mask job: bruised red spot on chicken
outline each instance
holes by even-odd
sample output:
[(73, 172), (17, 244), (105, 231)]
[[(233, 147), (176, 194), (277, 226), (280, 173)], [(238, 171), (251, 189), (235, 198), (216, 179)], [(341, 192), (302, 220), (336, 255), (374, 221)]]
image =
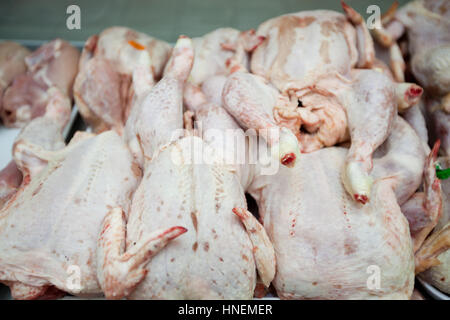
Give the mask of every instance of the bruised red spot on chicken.
[(134, 48), (138, 50), (144, 50), (146, 47), (143, 45), (133, 40), (129, 40), (128, 43)]
[(281, 163), (286, 166), (290, 167), (294, 165), (296, 158), (295, 154), (293, 153), (288, 153), (290, 154), (287, 154), (281, 159)]
[(366, 204), (368, 201), (368, 197), (365, 195), (354, 194), (354, 199), (358, 202), (363, 203), (361, 204)]
[(194, 228), (197, 233), (198, 230), (198, 224), (196, 212), (191, 212), (191, 218)]
[(22, 182), (23, 186), (24, 186), (28, 185), (31, 181), (31, 178), (29, 174), (27, 174), (23, 179), (23, 184)]
[(139, 178), (140, 177), (142, 176), (142, 171), (139, 165), (137, 164), (139, 163), (133, 162), (131, 166), (131, 169), (134, 175)]

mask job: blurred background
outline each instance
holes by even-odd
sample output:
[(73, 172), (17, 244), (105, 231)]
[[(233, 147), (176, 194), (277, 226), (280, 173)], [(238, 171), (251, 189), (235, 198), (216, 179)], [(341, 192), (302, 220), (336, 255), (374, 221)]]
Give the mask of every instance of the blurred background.
[[(50, 40), (58, 37), (77, 42), (83, 42), (91, 35), (113, 25), (120, 25), (130, 27), (166, 41), (174, 42), (180, 33), (191, 37), (200, 36), (219, 27), (232, 27), (243, 30), (256, 27), (266, 19), (290, 12), (315, 9), (330, 9), (342, 12), (340, 1), (336, 0), (147, 0), (106, 0), (100, 1), (84, 0), (80, 1), (52, 0), (0, 0), (0, 39), (41, 40)], [(368, 5), (379, 5), (383, 14), (395, 0), (348, 0), (347, 3), (356, 9), (365, 17), (370, 16), (366, 12)], [(69, 30), (66, 26), (66, 19), (70, 16), (66, 12), (67, 7), (72, 4), (77, 4), (81, 10), (81, 30)], [(407, 0), (399, 0), (400, 5), (406, 4)]]

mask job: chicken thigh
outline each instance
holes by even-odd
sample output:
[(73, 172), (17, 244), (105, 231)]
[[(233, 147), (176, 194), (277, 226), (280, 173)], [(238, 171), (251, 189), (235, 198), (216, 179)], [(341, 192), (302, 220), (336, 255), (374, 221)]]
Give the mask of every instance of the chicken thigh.
[(69, 99), (72, 99), (72, 87), (78, 68), (79, 51), (67, 42), (60, 39), (56, 39), (42, 46), (34, 52), (25, 58), (27, 69), (27, 73), (17, 76), (9, 88), (5, 91), (3, 101), (3, 107), (1, 112), (1, 116), (5, 125), (12, 127), (22, 127), (32, 119), (43, 115), (49, 100), (48, 89), (54, 86), (61, 90)]

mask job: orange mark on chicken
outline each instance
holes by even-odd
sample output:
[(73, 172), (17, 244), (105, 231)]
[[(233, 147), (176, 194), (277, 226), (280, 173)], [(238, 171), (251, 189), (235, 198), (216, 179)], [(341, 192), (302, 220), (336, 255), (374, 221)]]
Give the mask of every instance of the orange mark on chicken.
[(146, 47), (143, 45), (133, 40), (129, 40), (128, 43), (129, 44), (134, 48), (138, 50), (144, 50)]

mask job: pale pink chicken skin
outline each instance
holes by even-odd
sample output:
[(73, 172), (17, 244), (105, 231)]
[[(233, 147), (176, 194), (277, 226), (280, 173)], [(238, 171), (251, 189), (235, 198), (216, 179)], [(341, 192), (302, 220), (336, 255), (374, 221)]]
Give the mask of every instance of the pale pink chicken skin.
[(25, 57), (29, 55), (30, 51), (26, 48), (19, 44), (14, 42), (7, 41), (7, 42), (0, 43), (0, 114), (1, 114), (3, 95), (3, 93), (13, 80), (17, 76), (21, 74), (26, 72)]
[(10, 161), (7, 166), (3, 168), (0, 172), (0, 210), (5, 203), (9, 200), (18, 189), (22, 181), (22, 173), (17, 167), (14, 161)]
[(10, 87), (5, 91), (3, 99), (3, 107), (1, 112), (1, 116), (5, 125), (12, 127), (22, 127), (34, 118), (41, 116), (46, 112), (45, 108), (48, 102), (49, 98), (47, 91), (50, 87), (54, 86), (61, 90), (69, 99), (72, 99), (72, 88), (76, 74), (78, 70), (78, 62), (80, 54), (78, 50), (67, 42), (60, 39), (57, 39), (45, 44), (29, 55), (25, 59), (27, 67), (27, 72), (16, 77)]
[(417, 0), (409, 3), (396, 11), (394, 10), (383, 20), (383, 29), (373, 30), (375, 38), (382, 46), (391, 50), (391, 67), (397, 80), (403, 81), (404, 77), (405, 65), (401, 52), (391, 49), (398, 47), (397, 40), (406, 32), (408, 41), (407, 50), (411, 58), (411, 70), (416, 79), (430, 95), (441, 98), (441, 108), (448, 113), (450, 112), (450, 97), (449, 93), (450, 81), (450, 15), (450, 3), (445, 0)]
[[(113, 132), (107, 132), (96, 137), (87, 137), (75, 140), (64, 149), (57, 151), (48, 151), (34, 146), (35, 156), (47, 162), (47, 166), (32, 177), (26, 176), (19, 190), (2, 209), (0, 225), (1, 250), (0, 259), (0, 280), (10, 286), (12, 297), (24, 299), (34, 299), (45, 293), (49, 286), (54, 286), (65, 292), (77, 295), (101, 295), (102, 292), (96, 274), (96, 254), (97, 240), (102, 221), (111, 207), (119, 205), (126, 206), (139, 178), (133, 173), (131, 155), (118, 135)], [(69, 276), (74, 272), (67, 269), (72, 265), (78, 267), (80, 272), (79, 287), (72, 287)], [(68, 187), (61, 188), (62, 184)]]
[(398, 47), (396, 42), (405, 32), (407, 35), (407, 50), (411, 58), (410, 63), (412, 74), (425, 89), (427, 96), (423, 102), (425, 106), (425, 117), (429, 125), (430, 141), (433, 143), (439, 139), (441, 143), (440, 153), (445, 156), (450, 156), (450, 95), (449, 91), (450, 85), (450, 2), (443, 0), (418, 0), (409, 3), (395, 12), (388, 15), (384, 22), (384, 29), (375, 37), (382, 46), (390, 48), (391, 54), (391, 66), (397, 79), (403, 79), (403, 73), (405, 69), (405, 64), (400, 53), (392, 54), (392, 48)]
[(290, 123), (289, 115), (282, 114), (278, 122), (275, 118), (281, 114), (274, 112), (275, 106), (281, 105), (280, 109), (290, 111), (289, 107), (290, 103), (280, 95), (276, 89), (266, 83), (264, 78), (254, 75), (245, 71), (238, 71), (229, 76), (223, 88), (223, 106), (236, 120), (244, 129), (253, 129), (257, 131), (258, 135), (264, 138), (271, 149), (272, 156), (282, 164), (289, 167), (293, 167), (300, 156), (300, 151), (298, 141), (294, 133), (289, 129)]
[[(224, 107), (243, 125), (253, 128), (269, 128), (277, 125), (289, 128), (296, 134), (303, 152), (310, 152), (324, 146), (330, 146), (347, 140), (350, 134), (352, 145), (342, 177), (347, 190), (358, 202), (365, 203), (370, 199), (371, 176), (371, 156), (374, 151), (388, 136), (399, 101), (404, 101), (405, 108), (415, 102), (422, 92), (420, 87), (405, 83), (397, 84), (377, 70), (358, 70), (357, 67), (369, 68), (373, 66), (374, 56), (373, 43), (360, 15), (343, 3), (346, 16), (337, 12), (321, 10), (307, 11), (281, 16), (264, 22), (257, 30), (257, 35), (265, 37), (265, 41), (254, 50), (251, 61), (251, 70), (255, 75), (237, 72), (230, 77), (224, 89)], [(411, 99), (406, 93), (414, 94), (415, 98)], [(273, 98), (261, 98), (264, 94)], [(262, 76), (269, 84), (263, 83)], [(278, 89), (278, 93), (270, 84)], [(264, 99), (264, 105), (259, 101)]]
[[(422, 132), (423, 140), (427, 139), (420, 113), (419, 107), (423, 109), (429, 126), (430, 142), (439, 141), (441, 145), (440, 152), (445, 157), (440, 160), (444, 167), (448, 167), (450, 163), (446, 160), (450, 153), (450, 131), (449, 64), (450, 25), (449, 20), (450, 9), (448, 1), (433, 0), (413, 1), (395, 12), (391, 12), (383, 23), (385, 27), (375, 38), (385, 47), (389, 47), (391, 66), (396, 78), (400, 81), (404, 79), (405, 64), (395, 41), (407, 32), (407, 50), (411, 57), (410, 65), (413, 75), (426, 90), (426, 96), (421, 100), (421, 104), (410, 109), (403, 113), (404, 118), (414, 125), (417, 132)], [(410, 221), (412, 235), (417, 232), (420, 239), (415, 238), (415, 251), (421, 245), (416, 255), (416, 272), (425, 280), (444, 292), (450, 293), (450, 277), (449, 273), (450, 255), (450, 249), (449, 203), (448, 194), (450, 189), (447, 180), (442, 180), (442, 215), (439, 219), (437, 201), (438, 188), (435, 183), (428, 193), (435, 196), (427, 197), (422, 193), (417, 193), (402, 206), (402, 210), (407, 216)], [(436, 225), (436, 218), (439, 220), (431, 236), (422, 244), (424, 238), (432, 227)], [(434, 215), (424, 214), (429, 208), (436, 208)], [(434, 173), (434, 166), (427, 171)]]
[(133, 71), (140, 68), (148, 69), (150, 80), (154, 83), (160, 79), (171, 50), (170, 44), (125, 27), (111, 27), (103, 31), (98, 35), (91, 36), (85, 43), (80, 61), (79, 72), (76, 79), (74, 87), (75, 100), (85, 121), (92, 127), (94, 131), (99, 132), (113, 128), (121, 132), (125, 124), (134, 100), (133, 83)]
[[(120, 207), (128, 211), (132, 196), (141, 178), (141, 171), (123, 140), (114, 130), (97, 135), (81, 132), (76, 133), (68, 146), (60, 150), (50, 151), (64, 145), (60, 131), (67, 121), (70, 108), (68, 98), (56, 89), (49, 91), (52, 99), (45, 116), (31, 121), (20, 133), (14, 148), (14, 156), (25, 176), (19, 189), (3, 207), (0, 213), (0, 242), (2, 247), (0, 255), (0, 281), (8, 285), (14, 298), (22, 299), (50, 298), (62, 294), (52, 288), (80, 296), (101, 296), (106, 288), (111, 285), (111, 279), (103, 276), (106, 273), (117, 273), (116, 267), (123, 273), (120, 284), (124, 294), (128, 294), (145, 275), (144, 264), (169, 241), (185, 231), (179, 227), (164, 229), (147, 235), (130, 250), (125, 251), (124, 243), (105, 240), (106, 236), (121, 232), (109, 226), (119, 225), (123, 213), (115, 214), (114, 208)], [(104, 256), (109, 258), (102, 263), (97, 264)]]
[(262, 41), (263, 37), (258, 37), (254, 35), (254, 30), (242, 31), (231, 28), (219, 28), (199, 38), (193, 38), (195, 55), (194, 64), (188, 81), (196, 85), (200, 85), (212, 76), (223, 75), (228, 75), (233, 67), (237, 65), (241, 65), (248, 68), (249, 64), (249, 52), (253, 51)]
[[(246, 205), (243, 191), (232, 167), (223, 164), (210, 146), (198, 137), (192, 136), (182, 137), (183, 119), (182, 103), (184, 83), (189, 75), (194, 55), (190, 39), (183, 37), (177, 43), (172, 58), (168, 63), (162, 80), (140, 99), (141, 103), (134, 106), (126, 126), (126, 136), (137, 138), (142, 155), (135, 158), (142, 159), (143, 179), (135, 193), (127, 216), (126, 235), (127, 250), (133, 250), (134, 243), (153, 230), (175, 223), (186, 227), (183, 236), (172, 241), (162, 253), (152, 258), (146, 268), (148, 272), (145, 278), (129, 296), (133, 299), (203, 299), (210, 298), (233, 299), (247, 299), (252, 298), (256, 280), (256, 268), (261, 252), (265, 252), (265, 246), (270, 246), (267, 236), (260, 238), (260, 234), (265, 234), (261, 225), (245, 211)], [(207, 163), (194, 163), (196, 155), (189, 149), (195, 145)], [(108, 297), (119, 296), (117, 285), (106, 291)], [(247, 233), (240, 219), (247, 229), (255, 230), (256, 236)], [(107, 274), (104, 276), (119, 279), (121, 274)], [(266, 286), (270, 283), (270, 276), (265, 276)], [(257, 243), (260, 249), (253, 249), (253, 243)], [(136, 123), (135, 113), (140, 116)]]
[[(277, 263), (277, 272), (273, 283), (278, 294), (283, 299), (408, 299), (412, 294), (414, 283), (414, 263), (413, 246), (407, 221), (400, 209), (398, 199), (409, 197), (420, 184), (424, 161), (421, 141), (404, 120), (396, 118), (394, 131), (399, 134), (389, 136), (379, 152), (374, 155), (374, 182), (371, 201), (364, 206), (356, 202), (347, 194), (340, 179), (339, 168), (345, 164), (347, 149), (335, 147), (326, 148), (303, 155), (297, 166), (289, 170), (282, 166), (276, 176), (257, 176), (248, 191), (257, 201), (263, 223), (274, 245)], [(381, 280), (379, 288), (368, 288), (369, 269), (379, 267)], [(411, 183), (411, 175), (415, 182)]]
[(59, 89), (55, 87), (51, 87), (47, 92), (49, 99), (45, 110), (45, 114), (32, 120), (25, 126), (22, 129), (15, 139), (12, 152), (13, 158), (16, 164), (25, 177), (27, 175), (33, 176), (42, 170), (48, 164), (45, 160), (35, 157), (33, 149), (37, 147), (48, 151), (56, 151), (64, 148), (66, 144), (63, 132), (70, 119), (72, 105), (68, 97)]
[(55, 150), (62, 149), (65, 145), (64, 139), (62, 132), (70, 117), (71, 105), (69, 99), (58, 89), (53, 87), (48, 90), (50, 98), (46, 109), (46, 113), (42, 116), (31, 120), (20, 132), (16, 138), (12, 153), (13, 159), (0, 173), (0, 207), (18, 190), (24, 176), (36, 174), (45, 167), (46, 163), (23, 150), (27, 144), (37, 145), (48, 150)]

